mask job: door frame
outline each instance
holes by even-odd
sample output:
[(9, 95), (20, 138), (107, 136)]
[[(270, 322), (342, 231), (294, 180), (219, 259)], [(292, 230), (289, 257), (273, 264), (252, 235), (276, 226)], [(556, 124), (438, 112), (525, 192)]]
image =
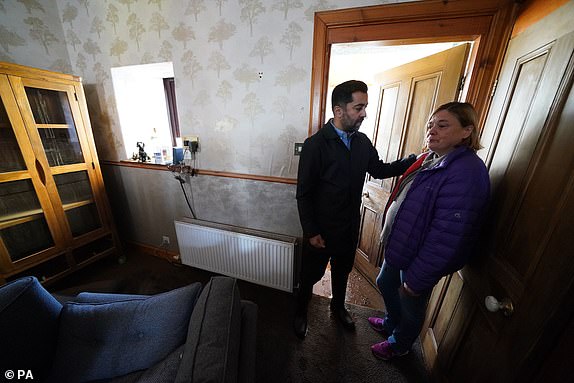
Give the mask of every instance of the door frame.
[(493, 89), (511, 33), (513, 22), (517, 13), (517, 5), (511, 0), (483, 0), (479, 2), (472, 0), (429, 0), (425, 1), (381, 5), (320, 12), (315, 13), (311, 80), (310, 113), (308, 132), (309, 136), (317, 132), (323, 124), (325, 119), (331, 45), (337, 43), (361, 42), (378, 40), (386, 41), (390, 44), (401, 44), (408, 40), (408, 44), (452, 41), (475, 41), (474, 47), (471, 53), (469, 68), (470, 79), (465, 86), (466, 100), (474, 105), (479, 115), (481, 127), (485, 120)]

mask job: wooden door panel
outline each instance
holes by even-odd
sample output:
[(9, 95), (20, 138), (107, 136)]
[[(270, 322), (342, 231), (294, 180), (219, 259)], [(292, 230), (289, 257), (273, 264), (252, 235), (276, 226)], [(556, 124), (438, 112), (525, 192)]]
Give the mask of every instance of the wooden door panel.
[(446, 313), (451, 313), (455, 311), (457, 302), (464, 284), (458, 273), (455, 273), (449, 280), (448, 288), (451, 294), (445, 296), (445, 297), (441, 302), (441, 309), (437, 313), (436, 318), (431, 328), (432, 328), (434, 337), (437, 344), (443, 343), (442, 342), (450, 322), (450, 316)]
[[(460, 294), (453, 304), (445, 307), (447, 312), (450, 310), (451, 314), (448, 320), (442, 319), (446, 324), (444, 333), (437, 344), (440, 345), (437, 356), (438, 362), (444, 371), (449, 371), (455, 363), (453, 361), (457, 354), (448, 352), (448, 350), (456, 349), (459, 345), (461, 341), (461, 337), (459, 335), (464, 333), (468, 327), (468, 322), (463, 319), (472, 314), (476, 310), (480, 309), (473, 294), (469, 290), (468, 286), (461, 277), (461, 273), (456, 273), (454, 276), (459, 278), (460, 289), (459, 287)], [(438, 312), (436, 316), (440, 315), (445, 318), (449, 315)]]
[[(515, 345), (519, 349), (529, 348), (533, 351), (523, 360), (523, 367), (515, 381), (526, 381), (537, 372), (538, 367), (541, 370), (534, 382), (562, 382), (565, 376), (571, 376), (572, 367), (574, 363), (574, 354), (571, 349), (574, 338), (574, 285), (573, 281), (574, 269), (571, 252), (564, 249), (571, 249), (574, 236), (574, 186), (570, 184), (565, 198), (559, 202), (559, 208), (564, 212), (554, 224), (555, 228), (548, 242), (545, 256), (541, 260), (532, 276), (531, 283), (537, 286), (545, 286), (547, 290), (555, 293), (536, 297), (531, 302), (531, 307), (525, 315), (529, 324), (531, 315), (537, 319), (532, 325), (536, 328), (545, 328), (544, 336), (534, 345), (524, 344), (524, 339), (518, 338)], [(574, 102), (574, 96), (569, 97)], [(572, 162), (570, 169), (574, 169)], [(571, 106), (570, 111), (574, 112)]]
[(364, 208), (362, 219), (363, 234), (360, 238), (358, 246), (359, 250), (363, 253), (363, 257), (368, 260), (367, 254), (371, 254), (373, 250), (373, 240), (372, 240), (375, 235), (375, 230), (378, 216), (377, 212), (367, 207)]
[[(518, 301), (522, 296), (529, 269), (537, 264), (540, 253), (535, 251), (546, 232), (545, 227), (536, 224), (548, 222), (553, 211), (552, 206), (541, 207), (535, 214), (536, 219), (532, 219), (532, 212), (524, 202), (530, 192), (530, 183), (535, 177), (534, 173), (541, 156), (539, 143), (544, 134), (545, 120), (561, 80), (555, 72), (569, 56), (566, 52), (574, 50), (571, 34), (556, 41), (518, 57), (514, 69), (515, 75), (510, 83), (505, 104), (508, 112), (500, 122), (501, 131), (497, 149), (490, 162), (490, 171), (493, 195), (491, 206), (492, 217), (488, 225), (492, 229), (488, 232), (491, 252), (490, 258), (497, 261), (488, 270), (498, 270), (493, 273), (494, 279), (505, 286), (503, 290), (510, 298)], [(535, 200), (528, 200), (539, 206), (543, 201), (554, 202), (547, 199), (544, 189), (529, 195)], [(552, 185), (560, 181), (554, 177), (547, 185)], [(550, 58), (550, 53), (562, 53), (561, 61), (556, 54)], [(528, 109), (522, 108), (523, 104), (528, 105)]]
[[(397, 108), (400, 105), (398, 101), (400, 83), (396, 83), (381, 88), (381, 93), (378, 106), (379, 112), (377, 116), (378, 121), (374, 145), (381, 159), (388, 161), (390, 137), (397, 113)], [(390, 191), (389, 187), (384, 187), (386, 180), (378, 180), (368, 176), (368, 182), (373, 182), (374, 184), (382, 186), (385, 190)]]
[[(532, 153), (540, 135), (542, 124), (528, 124), (529, 111), (532, 105), (536, 91), (539, 87), (548, 54), (546, 53), (520, 63), (517, 68), (518, 73), (513, 82), (514, 93), (510, 102), (505, 120), (512, 122), (514, 129), (505, 129), (502, 133), (500, 138), (503, 143), (492, 160), (490, 170), (492, 189), (497, 191), (496, 196), (492, 203), (493, 210), (498, 211), (501, 217), (507, 217), (499, 221), (497, 226), (493, 231), (495, 241), (508, 235), (510, 220), (512, 220), (512, 211), (516, 210), (519, 200), (518, 196), (523, 188), (523, 181)], [(507, 260), (512, 264), (512, 260)], [(516, 269), (520, 272), (520, 267)]]
[(408, 103), (410, 107), (407, 113), (406, 124), (405, 137), (401, 152), (403, 156), (412, 153), (420, 153), (424, 145), (424, 139), (428, 118), (435, 107), (436, 95), (440, 82), (440, 73), (434, 73), (427, 76), (413, 78), (411, 96)]
[[(465, 329), (460, 338), (459, 346), (456, 353), (451, 354), (450, 350), (443, 349), (439, 346), (439, 352), (438, 356), (439, 364), (446, 373), (446, 375), (450, 377), (452, 382), (458, 382), (462, 378), (464, 382), (485, 382), (494, 383), (511, 382), (505, 379), (505, 371), (500, 371), (498, 376), (490, 377), (490, 379), (485, 379), (485, 371), (490, 370), (491, 365), (495, 362), (494, 358), (498, 358), (498, 353), (495, 357), (493, 352), (496, 346), (496, 339), (489, 325), (482, 316), (473, 315), (472, 317), (466, 318), (468, 325)], [(441, 363), (442, 359), (450, 355), (452, 356), (452, 360), (448, 360), (447, 363)], [(467, 315), (473, 311), (464, 313)], [(465, 319), (460, 317), (457, 319)]]

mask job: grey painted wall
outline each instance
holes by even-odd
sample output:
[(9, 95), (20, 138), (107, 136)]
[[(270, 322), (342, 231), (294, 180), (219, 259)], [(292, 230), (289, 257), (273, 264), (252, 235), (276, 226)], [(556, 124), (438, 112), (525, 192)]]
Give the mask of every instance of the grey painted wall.
[[(184, 186), (193, 209), (198, 219), (228, 224), (295, 236), (300, 236), (301, 232), (295, 199), (295, 185), (199, 175), (195, 177), (187, 177)], [(179, 183), (170, 172), (136, 168), (103, 165), (102, 169), (115, 220), (121, 238), (140, 243), (159, 246), (163, 235), (168, 235), (171, 240), (170, 251), (178, 252), (174, 223), (176, 218), (192, 216)]]

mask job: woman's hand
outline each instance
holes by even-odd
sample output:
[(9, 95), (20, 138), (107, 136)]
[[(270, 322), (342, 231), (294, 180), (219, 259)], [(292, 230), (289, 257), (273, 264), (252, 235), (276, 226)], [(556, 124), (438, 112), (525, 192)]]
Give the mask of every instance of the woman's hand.
[(325, 242), (320, 234), (310, 238), (309, 241), (312, 246), (316, 248), (325, 248)]
[(421, 295), (416, 293), (411, 289), (409, 288), (406, 282), (404, 282), (402, 287), (404, 292), (409, 296), (415, 297)]

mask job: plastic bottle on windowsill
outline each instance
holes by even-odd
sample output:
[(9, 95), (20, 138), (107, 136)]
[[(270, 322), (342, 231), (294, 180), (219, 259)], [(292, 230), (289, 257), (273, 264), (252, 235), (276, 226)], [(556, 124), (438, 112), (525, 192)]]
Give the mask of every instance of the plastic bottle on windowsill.
[(163, 162), (162, 159), (162, 153), (160, 143), (157, 134), (156, 128), (153, 128), (153, 132), (150, 138), (151, 143), (150, 146), (152, 150), (152, 154), (151, 157), (152, 161), (156, 164), (160, 164)]
[(192, 167), (192, 156), (191, 152), (188, 148), (184, 148), (183, 165)]

